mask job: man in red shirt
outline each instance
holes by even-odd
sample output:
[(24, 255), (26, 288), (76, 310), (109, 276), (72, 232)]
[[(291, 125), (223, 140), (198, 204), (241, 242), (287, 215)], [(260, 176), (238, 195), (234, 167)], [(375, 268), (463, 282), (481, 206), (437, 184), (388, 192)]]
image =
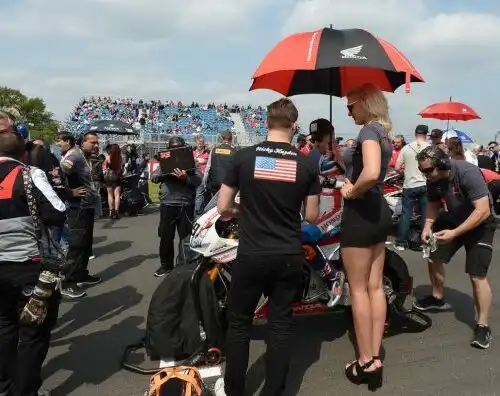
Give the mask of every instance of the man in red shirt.
[(391, 159), (389, 163), (389, 167), (395, 167), (398, 158), (401, 150), (404, 146), (406, 143), (403, 136), (402, 135), (398, 135), (396, 136), (395, 136), (392, 142), (393, 144), (393, 149)]
[(297, 141), (296, 148), (301, 152), (307, 156), (312, 149), (312, 146), (308, 139), (308, 136), (301, 134), (300, 133), (297, 137)]

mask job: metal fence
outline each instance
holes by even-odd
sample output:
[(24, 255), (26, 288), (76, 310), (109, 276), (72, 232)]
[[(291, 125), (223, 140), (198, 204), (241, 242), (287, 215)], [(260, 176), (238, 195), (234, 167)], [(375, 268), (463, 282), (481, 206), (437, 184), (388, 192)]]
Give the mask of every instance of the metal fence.
[[(112, 143), (117, 144), (122, 147), (128, 145), (134, 144), (140, 153), (147, 153), (154, 155), (161, 151), (167, 150), (168, 141), (150, 141), (142, 139), (137, 136), (120, 136), (110, 135), (105, 140), (101, 138), (101, 151), (104, 151), (105, 145)], [(215, 145), (221, 143), (219, 135), (203, 135), (205, 142), (208, 146)], [(183, 135), (178, 135), (181, 137), (190, 145), (195, 146), (195, 141), (196, 135), (191, 135), (187, 136)], [(240, 144), (238, 141), (238, 137), (233, 133), (233, 143), (236, 145)]]

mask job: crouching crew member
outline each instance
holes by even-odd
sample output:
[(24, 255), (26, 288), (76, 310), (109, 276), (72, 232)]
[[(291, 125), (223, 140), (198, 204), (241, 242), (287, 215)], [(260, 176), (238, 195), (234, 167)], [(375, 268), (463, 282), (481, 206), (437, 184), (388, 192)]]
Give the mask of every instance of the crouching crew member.
[[(491, 345), (491, 330), (487, 323), (492, 301), (492, 294), (487, 275), (493, 252), (493, 242), (496, 225), (491, 212), (491, 203), (487, 184), (478, 167), (466, 161), (449, 159), (444, 151), (436, 146), (427, 147), (417, 155), (420, 171), (426, 176), (428, 201), (425, 225), (422, 234), (422, 241), (428, 241), (432, 234), (438, 241), (438, 249), (431, 253), (428, 264), (430, 280), (432, 285), (432, 294), (417, 301), (415, 307), (421, 310), (441, 310), (450, 308), (444, 298), (444, 286), (445, 274), (443, 264), (448, 263), (457, 251), (463, 246), (466, 253), (465, 272), (470, 276), (477, 315), (477, 320), (471, 345), (475, 347), (486, 349)], [(447, 210), (439, 212), (443, 200)]]

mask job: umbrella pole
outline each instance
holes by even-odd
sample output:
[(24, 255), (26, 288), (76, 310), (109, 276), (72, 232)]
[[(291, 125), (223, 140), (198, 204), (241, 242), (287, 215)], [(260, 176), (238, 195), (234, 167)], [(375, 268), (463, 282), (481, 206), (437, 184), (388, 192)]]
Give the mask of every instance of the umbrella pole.
[[(333, 108), (332, 110), (333, 104), (333, 98), (331, 94), (330, 93), (329, 100), (329, 120), (332, 125), (333, 125)], [(330, 92), (332, 92), (333, 88), (333, 72), (331, 68), (329, 71), (329, 84)], [(333, 25), (331, 23), (330, 25), (330, 29), (333, 29)]]
[(332, 101), (332, 97), (330, 94), (329, 99), (329, 116), (330, 124), (331, 122), (333, 126), (332, 117), (333, 119), (333, 113), (332, 108), (333, 104)]

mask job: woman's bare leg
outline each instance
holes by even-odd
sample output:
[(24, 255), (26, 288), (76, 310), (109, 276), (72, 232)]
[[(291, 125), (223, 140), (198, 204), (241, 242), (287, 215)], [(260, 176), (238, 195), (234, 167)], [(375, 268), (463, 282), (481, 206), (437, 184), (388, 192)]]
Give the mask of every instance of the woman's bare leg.
[(117, 214), (118, 213), (119, 213), (120, 204), (121, 190), (121, 186), (119, 186), (114, 188), (114, 208)]
[[(369, 279), (368, 292), (370, 301), (372, 320), (373, 331), (372, 336), (372, 350), (374, 355), (379, 355), (385, 328), (386, 315), (387, 311), (387, 306), (385, 294), (383, 288), (383, 273), (385, 258), (385, 243), (380, 243), (382, 244), (375, 245), (372, 250), (372, 265)], [(377, 366), (381, 365), (381, 361), (376, 361)]]
[(106, 187), (108, 198), (108, 204), (110, 215), (111, 217), (112, 212), (114, 209), (114, 195), (113, 188), (111, 187)]
[(359, 248), (350, 247), (346, 248), (342, 248), (341, 254), (349, 285), (355, 332), (359, 355), (359, 361), (363, 364), (371, 360), (374, 354), (372, 346), (373, 338), (371, 307), (368, 291), (368, 286), (371, 268), (372, 258), (372, 249), (368, 248)]

